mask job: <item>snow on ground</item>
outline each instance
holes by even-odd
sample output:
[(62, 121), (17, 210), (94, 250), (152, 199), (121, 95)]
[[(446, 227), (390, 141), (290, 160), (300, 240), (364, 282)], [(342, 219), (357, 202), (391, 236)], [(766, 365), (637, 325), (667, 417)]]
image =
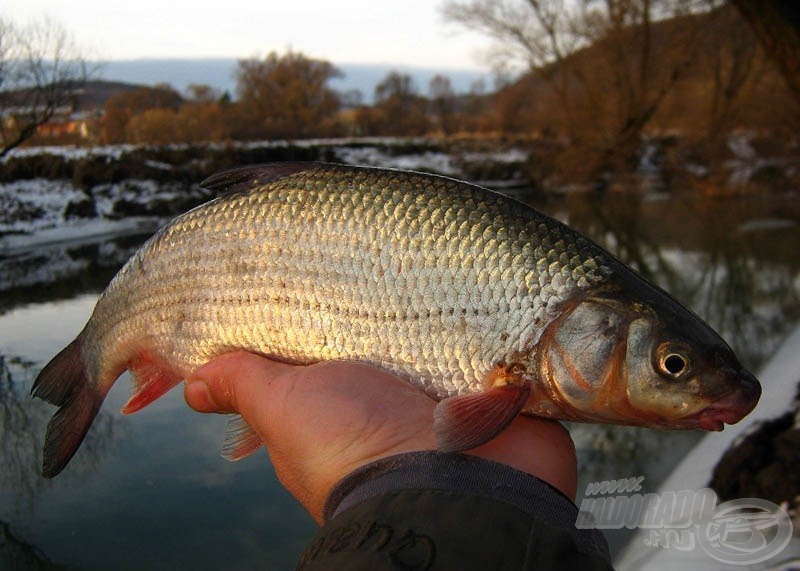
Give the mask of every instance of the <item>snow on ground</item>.
[(729, 172), (728, 182), (732, 187), (745, 186), (753, 177), (758, 172), (768, 168), (773, 168), (787, 173), (791, 172), (796, 165), (796, 160), (789, 157), (761, 157), (752, 144), (753, 133), (740, 133), (729, 136), (726, 144), (734, 157), (724, 163)]
[(797, 222), (791, 219), (783, 218), (763, 218), (759, 219), (752, 219), (742, 224), (737, 228), (737, 232), (741, 234), (752, 232), (770, 230), (780, 230), (794, 228), (798, 225)]
[(144, 205), (157, 200), (168, 201), (176, 199), (185, 194), (183, 187), (161, 183), (151, 180), (128, 179), (118, 183), (98, 185), (92, 188), (92, 195), (95, 199), (98, 215), (109, 218), (120, 218), (121, 214), (115, 210), (115, 206), (121, 202)]
[(0, 184), (0, 234), (32, 232), (53, 227), (62, 223), (64, 210), (69, 202), (83, 200), (87, 197), (84, 192), (73, 187), (69, 181), (59, 180), (33, 179)]
[(336, 159), (348, 164), (423, 171), (431, 171), (452, 176), (458, 175), (460, 171), (455, 166), (451, 155), (445, 153), (428, 151), (420, 154), (400, 155), (393, 155), (379, 148), (373, 147), (340, 147), (335, 150)]
[(0, 163), (14, 159), (47, 154), (73, 160), (78, 160), (96, 156), (105, 157), (113, 159), (119, 159), (126, 153), (136, 150), (140, 146), (129, 144), (117, 144), (111, 145), (83, 146), (79, 147), (71, 145), (28, 147), (23, 147), (15, 148), (11, 153), (0, 159)]
[[(388, 149), (374, 146), (364, 146), (348, 147), (336, 147), (334, 151), (337, 160), (349, 164), (430, 172), (462, 179), (467, 178), (463, 165), (488, 164), (501, 165), (525, 162), (530, 154), (527, 150), (516, 148), (501, 151), (469, 152), (458, 153), (434, 151), (416, 152), (408, 154), (398, 154)], [(500, 188), (508, 185), (515, 186), (520, 184), (520, 180), (478, 181), (482, 184), (495, 188)]]
[(43, 155), (51, 155), (73, 160), (79, 160), (91, 157), (105, 157), (118, 160), (126, 154), (140, 150), (183, 150), (200, 146), (213, 150), (236, 149), (281, 148), (292, 147), (309, 148), (327, 146), (343, 146), (352, 145), (375, 146), (420, 145), (426, 143), (429, 139), (421, 138), (365, 137), (363, 138), (325, 138), (294, 140), (280, 140), (235, 142), (215, 142), (199, 144), (179, 143), (166, 145), (124, 144), (85, 146), (64, 145), (60, 146), (21, 147), (15, 149), (8, 155), (0, 160), (0, 164), (11, 159)]
[[(98, 184), (85, 190), (72, 184), (70, 180), (53, 180), (38, 178), (0, 183), (0, 254), (61, 240), (71, 240), (81, 236), (129, 232), (144, 224), (140, 218), (155, 219), (158, 213), (177, 213), (205, 199), (194, 187), (140, 179), (129, 179), (109, 184)], [(156, 171), (173, 171), (177, 166), (154, 158), (142, 158), (141, 153), (197, 149), (215, 150), (300, 147), (305, 148), (321, 147), (331, 151), (336, 159), (344, 163), (424, 171), (465, 179), (470, 165), (509, 165), (527, 160), (528, 151), (516, 148), (494, 151), (457, 150), (440, 152), (434, 142), (423, 138), (374, 138), (315, 139), (298, 141), (279, 140), (238, 143), (213, 143), (201, 146), (182, 144), (155, 147), (144, 145), (113, 145), (90, 147), (58, 146), (15, 149), (12, 153), (0, 161), (0, 165), (12, 159), (48, 155), (76, 161), (100, 156), (108, 161), (125, 161), (132, 153), (139, 152), (135, 160)], [(498, 180), (493, 186), (502, 187), (510, 181)]]
[(70, 181), (62, 180), (31, 179), (0, 184), (0, 255), (10, 255), (35, 247), (67, 241), (73, 242), (108, 235), (121, 235), (151, 231), (165, 220), (164, 216), (151, 215), (148, 210), (153, 203), (184, 199), (187, 193), (182, 187), (166, 185), (149, 180), (126, 180), (119, 183), (97, 185), (88, 192), (74, 187)]
[(26, 234), (12, 234), (0, 237), (0, 255), (15, 255), (28, 250), (56, 244), (63, 244), (78, 245), (83, 242), (92, 242), (102, 236), (111, 236), (115, 237), (152, 232), (160, 225), (157, 219), (142, 217), (134, 217), (120, 220), (92, 219), (67, 222), (60, 225)]

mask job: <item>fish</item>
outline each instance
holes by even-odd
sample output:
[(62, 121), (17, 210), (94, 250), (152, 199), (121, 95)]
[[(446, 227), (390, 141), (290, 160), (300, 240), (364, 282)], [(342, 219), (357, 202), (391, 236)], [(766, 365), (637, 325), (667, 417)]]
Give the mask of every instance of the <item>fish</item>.
[[(298, 366), (334, 359), (365, 363), (395, 373), (437, 401), (433, 423), (439, 450), (465, 451), (492, 439), (520, 413), (562, 420), (715, 431), (740, 420), (754, 408), (762, 392), (758, 380), (742, 366), (728, 344), (700, 317), (580, 233), (518, 201), (485, 188), (446, 177), (397, 170), (318, 163), (279, 163), (238, 168), (214, 175), (200, 184), (218, 197), (169, 221), (130, 258), (102, 293), (84, 329), (40, 371), (31, 394), (59, 407), (46, 428), (42, 475), (52, 477), (62, 471), (78, 449), (112, 385), (126, 369), (132, 373), (133, 390), (121, 413), (136, 413), (218, 355), (241, 349)], [(262, 443), (241, 417), (229, 423), (223, 448), (224, 457), (234, 461), (253, 453)]]

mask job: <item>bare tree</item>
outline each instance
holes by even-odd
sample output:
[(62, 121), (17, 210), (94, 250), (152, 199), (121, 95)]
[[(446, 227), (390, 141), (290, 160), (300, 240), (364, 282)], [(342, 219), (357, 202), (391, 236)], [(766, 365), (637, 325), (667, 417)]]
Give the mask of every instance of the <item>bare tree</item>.
[(795, 98), (800, 102), (800, 19), (795, 3), (778, 0), (730, 0), (749, 23), (768, 56), (777, 64)]
[(193, 83), (187, 86), (186, 93), (189, 101), (196, 103), (210, 103), (221, 100), (222, 93), (217, 89), (209, 85)]
[(712, 144), (719, 143), (719, 139), (735, 123), (737, 107), (747, 90), (756, 83), (755, 78), (762, 75), (766, 69), (764, 57), (760, 57), (756, 38), (745, 22), (733, 7), (725, 6), (710, 15), (708, 25), (704, 32), (704, 52), (709, 58), (711, 81), (710, 106), (706, 131), (706, 138)]
[(413, 100), (417, 95), (417, 90), (412, 77), (408, 74), (401, 73), (396, 71), (391, 71), (375, 86), (374, 93), (374, 100), (379, 103), (387, 101), (394, 98), (401, 101), (406, 102)]
[[(571, 2), (560, 0), (447, 0), (442, 11), (446, 19), (467, 28), (484, 32), (497, 41), (495, 54), (524, 63), (541, 84), (546, 85), (560, 108), (560, 129), (575, 143), (594, 150), (600, 170), (619, 163), (628, 167), (635, 160), (641, 134), (676, 84), (683, 78), (694, 59), (694, 47), (701, 34), (698, 19), (684, 18), (676, 25), (655, 29), (656, 22), (709, 10), (709, 4), (695, 0), (582, 0)], [(589, 55), (588, 45), (594, 48)]]
[(454, 119), (456, 104), (456, 97), (449, 78), (441, 74), (437, 74), (430, 80), (429, 85), (430, 105), (432, 113), (436, 119), (439, 127), (445, 135), (452, 133), (456, 127)]
[(330, 81), (343, 75), (341, 71), (328, 61), (315, 59), (290, 49), (283, 54), (272, 51), (263, 59), (247, 59), (239, 61), (236, 72), (239, 118), (235, 135), (244, 138), (277, 137), (288, 138), (298, 138), (329, 135), (337, 130), (337, 114), (341, 106), (338, 94), (329, 85)]
[[(666, 98), (686, 75), (695, 60), (704, 20), (687, 17), (692, 13), (713, 8), (714, 1), (705, 4), (688, 0), (589, 0), (587, 6), (597, 5), (585, 20), (595, 25), (587, 27), (589, 41), (600, 48), (605, 57), (606, 76), (609, 80), (607, 96), (612, 100), (611, 114), (615, 121), (609, 126), (608, 141), (603, 150), (607, 159), (629, 161), (636, 156), (643, 130), (657, 113)], [(668, 19), (672, 20), (656, 33), (654, 23)]]
[(79, 90), (86, 82), (90, 74), (87, 62), (69, 33), (55, 22), (47, 19), (20, 27), (7, 20), (0, 18), (0, 157), (4, 156), (35, 134), (38, 128), (48, 122), (59, 112), (68, 110), (74, 102)]
[(374, 95), (375, 103), (373, 107), (380, 130), (387, 134), (402, 136), (416, 136), (425, 134), (430, 127), (426, 111), (427, 101), (419, 95), (413, 79), (410, 75), (396, 71), (391, 71), (375, 86)]
[(578, 126), (574, 120), (572, 96), (569, 86), (575, 82), (583, 83), (583, 79), (578, 70), (565, 65), (567, 58), (585, 44), (583, 38), (577, 33), (575, 23), (581, 18), (575, 5), (566, 6), (562, 0), (447, 0), (441, 10), (445, 19), (462, 26), (486, 34), (496, 42), (488, 56), (497, 69), (505, 69), (521, 64), (540, 76), (555, 94), (564, 112), (568, 134), (575, 136)]

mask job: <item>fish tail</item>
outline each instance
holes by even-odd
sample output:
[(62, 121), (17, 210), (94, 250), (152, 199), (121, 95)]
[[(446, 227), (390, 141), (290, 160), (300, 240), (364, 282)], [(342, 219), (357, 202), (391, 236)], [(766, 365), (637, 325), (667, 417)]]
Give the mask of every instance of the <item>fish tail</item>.
[(95, 390), (90, 382), (83, 355), (80, 335), (75, 340), (54, 357), (44, 368), (35, 380), (31, 394), (60, 407), (48, 424), (43, 452), (43, 465), (42, 472), (44, 477), (51, 478), (61, 472), (79, 447), (100, 408), (104, 395)]

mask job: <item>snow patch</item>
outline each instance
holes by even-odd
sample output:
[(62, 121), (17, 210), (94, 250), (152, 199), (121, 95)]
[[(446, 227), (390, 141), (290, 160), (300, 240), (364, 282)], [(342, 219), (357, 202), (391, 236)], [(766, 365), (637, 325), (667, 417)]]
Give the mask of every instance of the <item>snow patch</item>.
[(114, 237), (155, 231), (159, 225), (158, 221), (151, 218), (140, 217), (117, 220), (93, 219), (64, 222), (58, 226), (36, 231), (29, 234), (11, 234), (0, 238), (0, 255), (15, 255), (25, 251), (57, 244), (66, 244), (77, 245), (83, 242), (95, 242), (99, 237), (110, 236)]
[(799, 227), (796, 221), (790, 219), (774, 218), (763, 218), (750, 220), (740, 225), (737, 230), (740, 234), (761, 231), (781, 230)]
[[(99, 236), (147, 232), (163, 222), (164, 217), (139, 213), (131, 214), (117, 211), (121, 205), (143, 209), (154, 201), (165, 201), (184, 198), (186, 193), (183, 187), (160, 184), (151, 180), (127, 180), (119, 183), (98, 185), (88, 193), (65, 180), (30, 179), (0, 184), (0, 254), (7, 255), (53, 243), (95, 238)], [(88, 202), (94, 211), (91, 215), (71, 215), (68, 206)]]
[(453, 163), (453, 157), (446, 153), (428, 151), (420, 154), (400, 155), (392, 155), (379, 148), (373, 147), (342, 147), (334, 149), (334, 154), (338, 160), (348, 164), (422, 171), (431, 171), (456, 177), (460, 172)]
[(71, 201), (81, 201), (87, 198), (86, 193), (74, 187), (70, 182), (61, 180), (33, 179), (0, 184), (0, 234), (31, 232), (49, 228), (63, 223), (65, 209)]

